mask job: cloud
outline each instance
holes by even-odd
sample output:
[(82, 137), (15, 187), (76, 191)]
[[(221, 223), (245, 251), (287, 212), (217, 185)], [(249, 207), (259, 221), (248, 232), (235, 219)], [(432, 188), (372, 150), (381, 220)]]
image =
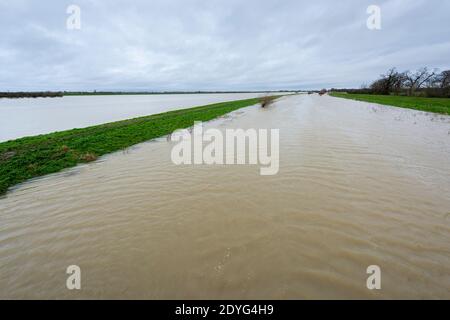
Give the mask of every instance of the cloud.
[[(150, 1), (138, 0), (134, 1), (114, 0), (106, 1), (84, 0), (62, 1), (0, 0), (0, 90), (234, 90), (297, 89), (358, 86), (369, 81), (393, 65), (403, 69), (414, 69), (424, 65), (433, 68), (450, 68), (444, 57), (450, 56), (450, 24), (447, 14), (450, 10), (450, 3), (446, 1), (399, 0), (377, 1), (382, 11), (382, 29), (376, 32), (366, 28), (367, 8), (373, 1), (351, 0), (339, 3), (324, 0), (306, 1), (293, 0), (239, 1), (154, 0)], [(81, 30), (66, 30), (67, 8), (71, 3), (81, 7)]]

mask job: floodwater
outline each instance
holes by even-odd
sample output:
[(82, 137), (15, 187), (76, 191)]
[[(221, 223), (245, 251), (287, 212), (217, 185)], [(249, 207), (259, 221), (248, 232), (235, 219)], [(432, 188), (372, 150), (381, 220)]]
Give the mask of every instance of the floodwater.
[(0, 142), (18, 138), (89, 126), (169, 111), (220, 102), (252, 98), (264, 95), (260, 93), (228, 93), (223, 94), (171, 94), (137, 95), (74, 96), (67, 96), (60, 98), (52, 98), (0, 99)]
[[(255, 106), (239, 110), (223, 118), (207, 123), (208, 128), (280, 128), (280, 172), (275, 176), (260, 176), (258, 165), (213, 165), (175, 166), (169, 158), (173, 143), (162, 138), (104, 157), (98, 161), (20, 185), (0, 200), (0, 298), (47, 298), (230, 299), (377, 298), (388, 299), (413, 298), (450, 299), (450, 117), (329, 97), (300, 95), (285, 97), (266, 109)], [(66, 267), (77, 264), (81, 269), (81, 290), (66, 290)], [(381, 270), (381, 290), (368, 290), (366, 268), (377, 264)]]

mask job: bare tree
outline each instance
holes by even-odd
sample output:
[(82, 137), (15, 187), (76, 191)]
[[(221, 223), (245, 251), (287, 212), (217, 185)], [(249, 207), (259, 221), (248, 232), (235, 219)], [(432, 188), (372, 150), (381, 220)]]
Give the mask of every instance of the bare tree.
[(406, 74), (406, 78), (405, 85), (407, 86), (409, 95), (413, 95), (416, 90), (421, 88), (425, 83), (435, 76), (436, 72), (430, 72), (427, 67), (425, 67), (413, 72), (407, 72)]
[(380, 79), (377, 80), (371, 84), (371, 89), (376, 93), (388, 95), (392, 92), (399, 93), (403, 85), (406, 78), (406, 74), (397, 72), (396, 68), (390, 68), (386, 74), (382, 74)]
[(371, 84), (370, 88), (374, 94), (387, 94), (386, 89), (386, 80), (384, 79), (378, 79)]
[(385, 94), (389, 94), (390, 93), (393, 86), (396, 81), (398, 73), (396, 70), (396, 68), (390, 68), (386, 74), (382, 75), (382, 79), (385, 79), (384, 84), (385, 89), (384, 87)]
[(398, 95), (402, 90), (404, 87), (405, 83), (407, 80), (407, 73), (405, 72), (401, 72), (403, 73), (396, 73), (394, 78), (392, 82), (391, 89), (390, 87), (391, 92), (393, 92)]
[(440, 87), (440, 88), (444, 89), (445, 88), (450, 88), (450, 70), (446, 70), (442, 72), (438, 75), (438, 79)]

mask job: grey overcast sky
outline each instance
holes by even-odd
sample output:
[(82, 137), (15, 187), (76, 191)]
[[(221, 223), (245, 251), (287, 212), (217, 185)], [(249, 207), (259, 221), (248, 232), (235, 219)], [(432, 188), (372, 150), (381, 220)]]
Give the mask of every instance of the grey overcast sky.
[[(346, 0), (342, 1), (260, 0), (205, 0), (201, 1), (181, 0), (53, 0), (0, 0), (0, 91), (37, 90), (236, 90), (299, 89), (330, 87), (358, 87), (363, 83), (368, 83), (393, 65), (401, 70), (410, 70), (425, 66), (442, 69), (450, 68), (450, 0)], [(73, 3), (81, 8), (81, 30), (66, 29), (67, 7)], [(381, 9), (381, 30), (369, 30), (365, 24), (369, 15), (366, 11), (369, 5), (378, 5)]]

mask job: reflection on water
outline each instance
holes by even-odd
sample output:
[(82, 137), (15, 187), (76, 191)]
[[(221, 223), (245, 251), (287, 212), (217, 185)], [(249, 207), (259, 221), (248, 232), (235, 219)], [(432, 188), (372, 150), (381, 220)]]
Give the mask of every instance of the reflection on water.
[[(209, 123), (208, 127), (227, 128), (280, 128), (280, 173), (274, 176), (259, 176), (259, 166), (174, 166), (170, 159), (171, 143), (164, 139), (158, 139), (103, 158), (99, 161), (21, 185), (0, 200), (0, 298), (346, 298), (450, 298), (450, 133), (450, 118), (409, 110), (381, 106), (323, 96), (295, 96), (284, 98), (267, 109), (250, 107)], [(82, 290), (70, 291), (65, 288), (66, 266), (78, 264), (82, 271)], [(382, 290), (370, 292), (366, 287), (366, 267), (376, 264), (382, 268)]]

